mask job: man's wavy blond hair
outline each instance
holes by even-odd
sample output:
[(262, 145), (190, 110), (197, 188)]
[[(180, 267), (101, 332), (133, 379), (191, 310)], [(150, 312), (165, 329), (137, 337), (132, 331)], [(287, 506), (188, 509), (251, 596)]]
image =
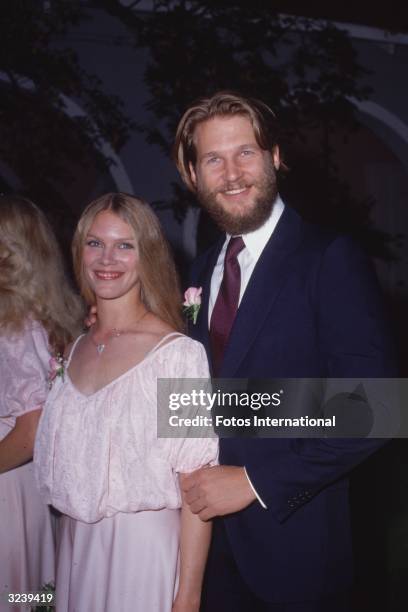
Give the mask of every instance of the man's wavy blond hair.
[(178, 331), (184, 330), (184, 324), (181, 313), (182, 299), (178, 276), (173, 258), (157, 217), (146, 201), (124, 193), (108, 193), (90, 203), (81, 216), (74, 236), (72, 249), (75, 275), (82, 295), (89, 306), (95, 304), (95, 295), (88, 282), (83, 268), (83, 251), (89, 230), (96, 216), (103, 211), (110, 211), (118, 216), (131, 227), (137, 243), (139, 259), (139, 273), (141, 289), (141, 298), (147, 309)]
[[(232, 91), (220, 91), (209, 97), (201, 98), (191, 105), (184, 113), (178, 124), (172, 155), (182, 179), (190, 191), (196, 192), (196, 186), (192, 180), (190, 164), (194, 167), (196, 163), (196, 149), (194, 139), (195, 130), (198, 125), (215, 117), (228, 118), (238, 116), (244, 116), (251, 122), (256, 140), (261, 149), (272, 152), (278, 144), (279, 138), (279, 128), (276, 117), (272, 109), (260, 100), (247, 97)], [(286, 166), (281, 159), (281, 170), (287, 170)]]
[(65, 275), (61, 253), (54, 234), (43, 213), (28, 199), (18, 196), (0, 196), (0, 333), (3, 331), (20, 332), (29, 318), (40, 322), (48, 333), (50, 349), (62, 353), (67, 344), (73, 339), (80, 329), (83, 316), (83, 307), (80, 299), (71, 288)]

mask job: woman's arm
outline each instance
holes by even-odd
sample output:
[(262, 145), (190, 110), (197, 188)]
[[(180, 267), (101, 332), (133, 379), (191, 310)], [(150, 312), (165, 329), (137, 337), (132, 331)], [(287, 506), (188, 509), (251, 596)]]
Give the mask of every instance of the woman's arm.
[(36, 409), (16, 418), (16, 422), (14, 427), (0, 442), (0, 473), (8, 471), (21, 465), (32, 459), (35, 438), (37, 427), (41, 412), (41, 409)]
[(179, 587), (177, 595), (173, 605), (172, 612), (199, 612), (202, 584), (205, 566), (207, 558), (211, 535), (212, 526), (211, 522), (204, 522), (191, 512), (188, 505), (183, 499), (181, 514), (180, 560), (180, 574)]

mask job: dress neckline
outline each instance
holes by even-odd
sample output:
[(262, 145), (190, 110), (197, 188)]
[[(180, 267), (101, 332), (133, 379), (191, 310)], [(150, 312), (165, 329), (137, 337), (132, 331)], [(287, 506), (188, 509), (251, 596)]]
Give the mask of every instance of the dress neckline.
[[(141, 366), (153, 355), (160, 351), (161, 349), (173, 344), (178, 340), (182, 338), (188, 337), (178, 332), (170, 332), (160, 339), (160, 341), (150, 349), (142, 359), (124, 372), (97, 390), (90, 394), (86, 394), (79, 390), (77, 386), (73, 382), (69, 374), (68, 369), (71, 362), (74, 351), (80, 339), (84, 337), (87, 334), (81, 334), (75, 341), (68, 357), (65, 369), (65, 375), (66, 379), (74, 391), (83, 398), (90, 399), (96, 396), (100, 393), (124, 378)], [(172, 336), (178, 336), (171, 342), (164, 342)]]

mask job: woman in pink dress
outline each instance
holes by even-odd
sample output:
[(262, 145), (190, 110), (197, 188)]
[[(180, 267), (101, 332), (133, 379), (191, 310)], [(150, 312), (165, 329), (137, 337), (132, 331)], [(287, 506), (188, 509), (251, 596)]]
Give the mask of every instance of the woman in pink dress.
[(145, 202), (124, 194), (108, 194), (88, 205), (79, 222), (73, 244), (74, 264), (81, 291), (88, 305), (97, 307), (97, 321), (86, 335), (80, 336), (70, 350), (63, 378), (53, 386), (40, 422), (35, 451), (35, 460), (39, 484), (45, 499), (63, 513), (58, 551), (56, 589), (58, 612), (110, 612), (114, 610), (142, 612), (198, 612), (203, 574), (209, 543), (211, 525), (203, 522), (183, 504), (178, 480), (179, 474), (214, 462), (218, 454), (215, 439), (162, 439), (157, 437), (157, 378), (208, 378), (208, 364), (203, 346), (182, 334), (181, 300), (175, 268), (156, 216)]
[[(43, 584), (54, 581), (54, 539), (52, 518), (36, 487), (33, 470), (32, 457), (35, 433), (40, 413), (48, 392), (48, 375), (51, 352), (61, 351), (77, 332), (81, 313), (79, 298), (74, 295), (64, 277), (62, 262), (54, 235), (43, 214), (34, 204), (23, 198), (1, 196), (0, 201), (0, 611), (16, 611), (19, 607), (9, 605), (7, 594), (38, 591)], [(27, 606), (22, 606), (20, 610), (27, 610)]]

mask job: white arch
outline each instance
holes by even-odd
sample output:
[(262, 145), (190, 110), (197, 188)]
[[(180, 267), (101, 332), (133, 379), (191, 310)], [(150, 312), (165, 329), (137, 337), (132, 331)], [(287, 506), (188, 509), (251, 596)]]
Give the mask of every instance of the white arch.
[(408, 125), (402, 121), (399, 117), (379, 104), (370, 100), (366, 101), (361, 101), (351, 97), (349, 99), (360, 111), (369, 115), (382, 122), (394, 132), (408, 145)]
[[(114, 181), (118, 191), (133, 194), (133, 186), (129, 176), (121, 160), (107, 141), (101, 137), (101, 143), (98, 147), (102, 154), (114, 162), (107, 167)], [(67, 115), (72, 118), (79, 117), (85, 117), (93, 123), (88, 114), (73, 100), (64, 94), (59, 95), (64, 104), (64, 109)], [(35, 86), (34, 82), (24, 77), (18, 77), (19, 83), (23, 88), (30, 90), (35, 90)], [(10, 83), (10, 79), (6, 73), (0, 71), (0, 80)]]

